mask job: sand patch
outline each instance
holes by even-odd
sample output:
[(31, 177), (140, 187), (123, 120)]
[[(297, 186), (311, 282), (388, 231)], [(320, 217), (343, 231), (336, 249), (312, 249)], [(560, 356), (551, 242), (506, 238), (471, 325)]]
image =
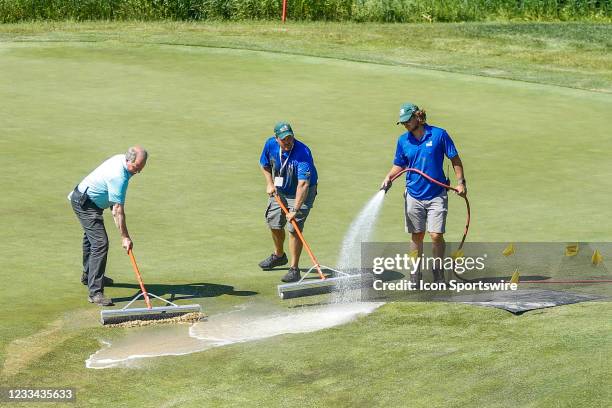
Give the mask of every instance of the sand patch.
[(5, 377), (13, 376), (22, 371), (46, 354), (50, 352), (63, 342), (76, 334), (78, 330), (87, 327), (91, 327), (99, 310), (95, 309), (82, 309), (65, 313), (62, 317), (50, 323), (43, 329), (27, 337), (14, 340), (6, 347), (6, 358), (2, 367), (2, 373)]
[(2, 373), (6, 376), (13, 376), (24, 369), (33, 362), (52, 350), (58, 344), (65, 340), (66, 336), (62, 335), (62, 329), (64, 325), (63, 319), (58, 319), (50, 324), (44, 329), (28, 337), (17, 339), (12, 342), (7, 346), (6, 355), (7, 356), (3, 366)]

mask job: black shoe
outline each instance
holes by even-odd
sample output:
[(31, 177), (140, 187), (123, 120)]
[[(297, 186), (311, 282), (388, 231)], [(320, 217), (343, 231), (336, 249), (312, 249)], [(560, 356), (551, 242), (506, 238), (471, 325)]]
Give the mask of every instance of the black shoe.
[(281, 281), (286, 283), (290, 283), (299, 281), (301, 277), (299, 268), (297, 268), (291, 267), (287, 273), (286, 275), (281, 278)]
[(411, 272), (410, 277), (410, 281), (415, 289), (419, 289), (420, 285), (420, 281), (422, 280), (422, 274), (421, 272), (417, 272), (413, 274)]
[[(104, 286), (113, 286), (114, 282), (114, 281), (112, 278), (108, 277), (105, 276), (103, 282), (104, 280)], [(89, 285), (88, 284), (88, 282), (87, 275), (83, 274), (81, 279), (81, 283), (85, 286)]]
[(276, 254), (272, 254), (267, 258), (258, 264), (264, 270), (271, 270), (272, 268), (284, 265), (288, 263), (288, 260), (286, 254), (281, 255), (283, 256), (278, 257)]
[(93, 297), (91, 296), (88, 297), (88, 302), (96, 304), (100, 306), (112, 306), (113, 304), (112, 300), (104, 296), (104, 294), (100, 292), (96, 292)]
[(446, 283), (445, 278), (444, 270), (435, 270), (434, 269), (433, 274), (434, 283)]

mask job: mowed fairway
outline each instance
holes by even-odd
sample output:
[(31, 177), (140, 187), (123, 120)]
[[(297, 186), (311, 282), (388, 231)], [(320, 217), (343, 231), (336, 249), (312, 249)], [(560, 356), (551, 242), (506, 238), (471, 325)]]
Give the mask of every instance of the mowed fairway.
[[(470, 241), (610, 241), (610, 204), (612, 97), (606, 94), (432, 71), (249, 51), (158, 45), (129, 45), (110, 41), (102, 43), (0, 43), (0, 213), (2, 218), (0, 233), (0, 361), (5, 361), (1, 384), (77, 387), (77, 406), (142, 406), (153, 403), (168, 406), (488, 406), (604, 406), (610, 399), (610, 306), (606, 303), (580, 304), (517, 316), (501, 311), (446, 304), (391, 304), (352, 324), (314, 333), (283, 336), (177, 357), (148, 360), (141, 369), (86, 370), (84, 360), (99, 348), (98, 339), (123, 336), (126, 329), (101, 328), (97, 321), (99, 309), (87, 303), (85, 288), (79, 283), (81, 230), (65, 196), (100, 161), (139, 143), (151, 152), (147, 168), (130, 181), (126, 210), (135, 253), (151, 291), (198, 293), (195, 299), (210, 314), (247, 302), (264, 302), (287, 308), (276, 297), (276, 286), (283, 271), (261, 272), (256, 264), (271, 252), (271, 240), (262, 218), (267, 198), (257, 159), (277, 120), (290, 120), (298, 138), (310, 145), (320, 174), (319, 194), (304, 233), (321, 262), (334, 265), (344, 232), (363, 204), (374, 194), (391, 163), (400, 129), (395, 123), (401, 102), (412, 101), (427, 109), (430, 123), (449, 129), (465, 165), (473, 211)], [(400, 182), (390, 191), (376, 233), (380, 241), (404, 241)], [(132, 285), (135, 280), (110, 217), (106, 223), (111, 243), (107, 272), (116, 281)], [(452, 196), (447, 239), (460, 239), (465, 212), (459, 199)], [(134, 294), (134, 287), (108, 288), (107, 294), (118, 299)]]

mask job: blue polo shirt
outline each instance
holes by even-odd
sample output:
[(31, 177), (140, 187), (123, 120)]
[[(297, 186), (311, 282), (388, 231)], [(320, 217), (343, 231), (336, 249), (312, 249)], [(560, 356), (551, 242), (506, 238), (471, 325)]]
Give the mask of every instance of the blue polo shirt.
[[(443, 183), (448, 184), (443, 169), (444, 155), (450, 159), (456, 157), (458, 153), (451, 138), (444, 129), (424, 124), (424, 136), (419, 141), (408, 131), (398, 138), (397, 147), (393, 164), (404, 168), (408, 167), (417, 169)], [(411, 197), (420, 200), (429, 200), (443, 193), (445, 189), (433, 183), (416, 173), (409, 171), (406, 175), (406, 186)]]
[[(277, 187), (277, 190), (289, 197), (295, 196), (299, 180), (308, 180), (311, 186), (317, 184), (318, 180), (317, 172), (310, 149), (303, 143), (296, 139), (291, 152), (282, 151), (275, 137), (271, 137), (265, 142), (260, 159), (260, 165), (263, 167), (270, 167), (272, 170), (272, 178), (279, 176), (284, 177), (284, 182), (282, 187)], [(286, 164), (280, 173), (282, 165), (287, 160)]]
[(84, 178), (78, 186), (79, 191), (84, 193), (87, 188), (87, 194), (96, 206), (102, 209), (107, 208), (114, 204), (124, 204), (129, 180), (132, 175), (128, 170), (125, 155), (119, 154), (109, 158)]

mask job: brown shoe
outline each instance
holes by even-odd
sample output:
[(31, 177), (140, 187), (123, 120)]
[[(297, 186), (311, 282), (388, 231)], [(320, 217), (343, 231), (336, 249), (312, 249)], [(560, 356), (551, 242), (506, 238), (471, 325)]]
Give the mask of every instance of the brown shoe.
[(88, 298), (88, 302), (96, 304), (100, 306), (113, 306), (113, 303), (111, 299), (104, 296), (103, 292), (98, 292), (93, 295), (95, 296), (89, 296)]

